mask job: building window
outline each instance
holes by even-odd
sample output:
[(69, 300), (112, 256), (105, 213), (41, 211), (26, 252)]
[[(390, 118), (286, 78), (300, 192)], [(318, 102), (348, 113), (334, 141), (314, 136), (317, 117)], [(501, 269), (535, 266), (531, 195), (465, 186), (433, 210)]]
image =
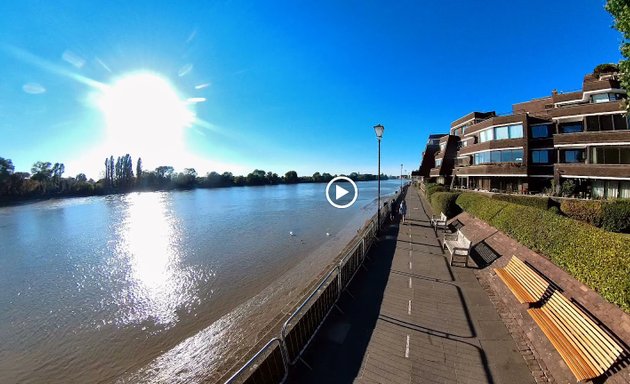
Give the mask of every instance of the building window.
[(609, 94), (607, 93), (602, 93), (604, 94), (600, 94), (592, 95), (591, 98), (593, 103), (597, 103), (608, 102), (610, 101)]
[(495, 129), (494, 136), (494, 140), (500, 140), (509, 139), (509, 129), (508, 125), (503, 127), (496, 127)]
[(523, 136), (523, 128), (522, 124), (517, 124), (519, 125), (513, 125), (509, 126), (509, 136), (511, 139), (518, 138), (522, 138)]
[(474, 164), (476, 165), (480, 164), (497, 163), (504, 163), (508, 162), (523, 163), (523, 149), (514, 149), (512, 150), (488, 151), (474, 154)]
[(504, 126), (492, 128), (484, 130), (479, 133), (479, 141), (483, 142), (495, 140), (499, 140), (521, 138), (523, 137), (523, 127), (521, 123), (516, 125)]
[(600, 131), (623, 130), (628, 130), (628, 122), (625, 116), (621, 114), (615, 114), (613, 115), (604, 115), (586, 116), (586, 122), (587, 126), (586, 127), (587, 131)]
[(624, 97), (620, 94), (614, 93), (604, 93), (600, 94), (596, 94), (591, 96), (591, 99), (593, 103), (600, 103), (619, 100), (623, 98)]
[(551, 136), (551, 129), (550, 125), (546, 124), (548, 125), (540, 125), (532, 126), (531, 129), (531, 137), (535, 139), (540, 138), (547, 138)]
[(443, 152), (444, 152), (446, 147), (446, 143), (441, 143), (440, 146), (440, 151)]
[(435, 162), (435, 166), (436, 168), (441, 167), (442, 161), (442, 159), (436, 159)]
[(579, 122), (573, 122), (560, 124), (559, 127), (560, 133), (569, 133), (582, 132), (583, 130), (583, 125), (581, 121)]
[(574, 149), (570, 150), (567, 150), (561, 151), (561, 162), (564, 163), (580, 163), (584, 162), (585, 158), (584, 153), (584, 149)]
[(597, 147), (595, 148), (591, 148), (590, 156), (590, 162), (593, 164), (630, 164), (630, 147)]
[(491, 129), (487, 130), (485, 130), (480, 132), (480, 142), (482, 143), (488, 141), (492, 141), (493, 139), (493, 130)]
[(470, 163), (470, 161), (468, 156), (464, 157), (458, 158), (456, 160), (456, 165), (459, 166), (468, 166)]
[(532, 150), (531, 155), (532, 163), (537, 164), (549, 164), (550, 162), (551, 155), (551, 151), (549, 150)]

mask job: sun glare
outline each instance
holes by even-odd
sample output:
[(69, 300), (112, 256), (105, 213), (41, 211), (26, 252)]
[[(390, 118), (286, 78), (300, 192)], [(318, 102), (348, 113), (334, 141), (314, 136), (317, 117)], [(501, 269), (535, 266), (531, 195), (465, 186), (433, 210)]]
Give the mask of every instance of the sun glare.
[(192, 105), (182, 98), (168, 80), (154, 73), (148, 72), (139, 72), (124, 76), (105, 88), (98, 99), (97, 104), (104, 116), (107, 132), (105, 145), (115, 156), (129, 153), (133, 156), (150, 157), (159, 157), (171, 153), (177, 154), (184, 149), (184, 129), (194, 123), (195, 115), (191, 109)]

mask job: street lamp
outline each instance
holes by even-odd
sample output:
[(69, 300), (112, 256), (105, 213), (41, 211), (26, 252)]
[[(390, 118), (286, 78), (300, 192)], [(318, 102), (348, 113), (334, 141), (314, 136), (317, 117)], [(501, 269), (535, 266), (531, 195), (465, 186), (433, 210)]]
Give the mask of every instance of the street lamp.
[(402, 187), (403, 183), (402, 179), (403, 171), (403, 164), (401, 163), (400, 180), (400, 190), (402, 193)]
[(378, 173), (377, 177), (378, 183), (378, 189), (377, 196), (378, 194), (377, 223), (377, 233), (380, 232), (381, 219), (380, 214), (381, 212), (380, 193), (380, 147), (382, 136), (385, 128), (380, 124), (374, 126), (374, 128), (378, 142)]

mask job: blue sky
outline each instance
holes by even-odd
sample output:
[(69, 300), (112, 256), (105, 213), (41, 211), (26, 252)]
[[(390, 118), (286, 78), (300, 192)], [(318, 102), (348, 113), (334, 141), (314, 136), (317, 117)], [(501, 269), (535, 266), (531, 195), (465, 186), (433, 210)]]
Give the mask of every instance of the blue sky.
[[(283, 173), (293, 168), (303, 175), (318, 171), (334, 173), (376, 173), (376, 142), (372, 126), (380, 122), (386, 127), (382, 147), (383, 172), (398, 174), (401, 162), (407, 170), (417, 169), (428, 133), (446, 132), (451, 121), (473, 110), (511, 111), (511, 104), (550, 94), (550, 90), (569, 91), (581, 88), (582, 77), (600, 63), (618, 61), (621, 38), (601, 1), (447, 1), (431, 2), (405, 1), (281, 1), (187, 1), (177, 2), (135, 1), (25, 1), (0, 3), (0, 64), (3, 74), (0, 84), (0, 156), (12, 159), (17, 170), (28, 171), (35, 160), (66, 163), (67, 176), (82, 172), (97, 179), (106, 155), (122, 155), (131, 147), (146, 153), (130, 153), (134, 159), (141, 155), (146, 169), (160, 165), (191, 166), (203, 174), (211, 170), (247, 173), (256, 168)], [(183, 129), (163, 127), (119, 128), (115, 141), (106, 111), (97, 103), (102, 92), (130, 73), (149, 72), (166, 80), (183, 100), (197, 100), (185, 105), (197, 118)], [(130, 142), (145, 142), (143, 146), (126, 145), (120, 132), (129, 132)]]

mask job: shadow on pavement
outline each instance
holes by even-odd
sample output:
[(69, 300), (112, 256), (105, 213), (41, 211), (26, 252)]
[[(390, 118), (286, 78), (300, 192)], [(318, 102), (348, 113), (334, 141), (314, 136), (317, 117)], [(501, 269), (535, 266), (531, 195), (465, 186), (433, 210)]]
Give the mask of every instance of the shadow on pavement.
[[(381, 240), (369, 252), (364, 266), (351, 283), (338, 302), (339, 310), (334, 310), (325, 322), (300, 361), (290, 368), (287, 383), (345, 383), (352, 382), (360, 370), (363, 358), (380, 313), (380, 308), (390, 272), (396, 246), (398, 231), (398, 225), (389, 225), (381, 233)], [(353, 290), (357, 295), (353, 295)]]

